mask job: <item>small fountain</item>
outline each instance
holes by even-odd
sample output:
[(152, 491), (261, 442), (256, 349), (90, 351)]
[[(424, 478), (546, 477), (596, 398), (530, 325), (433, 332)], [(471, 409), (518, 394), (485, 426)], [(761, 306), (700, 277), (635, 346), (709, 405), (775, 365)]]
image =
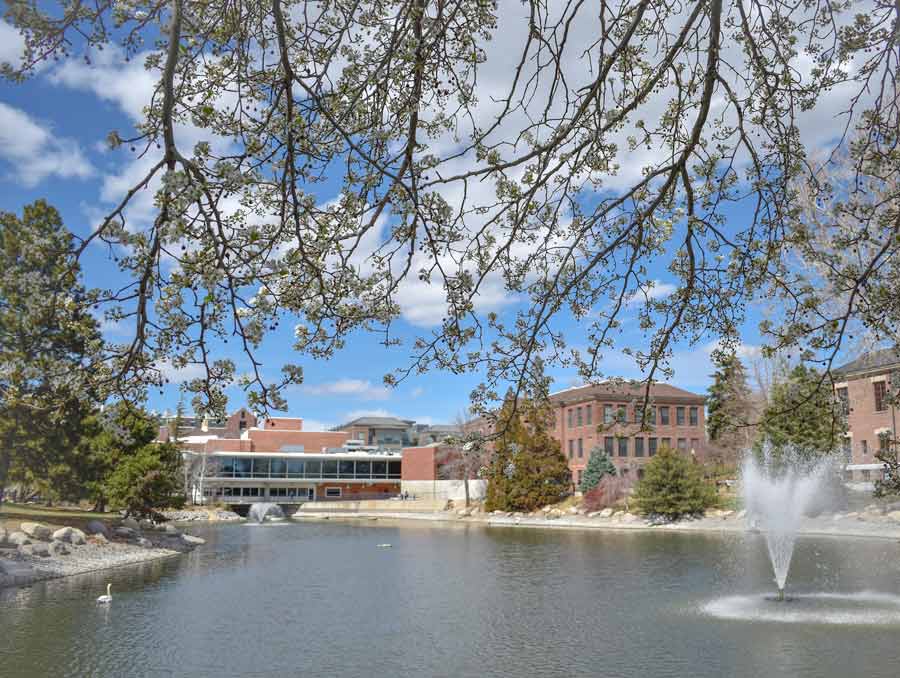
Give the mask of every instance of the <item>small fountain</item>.
[(265, 502), (251, 504), (248, 514), (249, 520), (254, 521), (261, 524), (267, 520), (281, 520), (285, 517), (281, 508), (278, 504)]
[(790, 567), (797, 534), (803, 516), (823, 500), (823, 496), (828, 490), (833, 471), (833, 458), (827, 456), (812, 460), (803, 459), (795, 450), (787, 449), (776, 458), (768, 441), (764, 446), (761, 455), (748, 454), (743, 465), (742, 474), (742, 491), (749, 519), (761, 529), (764, 535), (778, 591), (776, 600), (785, 601), (785, 586)]

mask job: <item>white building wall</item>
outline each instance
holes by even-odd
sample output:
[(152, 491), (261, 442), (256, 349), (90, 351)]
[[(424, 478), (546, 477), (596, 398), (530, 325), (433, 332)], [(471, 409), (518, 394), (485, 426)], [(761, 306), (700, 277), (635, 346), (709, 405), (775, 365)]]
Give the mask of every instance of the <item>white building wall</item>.
[[(465, 500), (465, 493), (464, 480), (433, 480), (413, 481), (405, 480), (401, 482), (401, 493), (406, 493), (419, 499), (455, 500)], [(486, 494), (487, 480), (481, 479), (468, 480), (469, 486), (469, 496), (471, 500), (482, 500)]]

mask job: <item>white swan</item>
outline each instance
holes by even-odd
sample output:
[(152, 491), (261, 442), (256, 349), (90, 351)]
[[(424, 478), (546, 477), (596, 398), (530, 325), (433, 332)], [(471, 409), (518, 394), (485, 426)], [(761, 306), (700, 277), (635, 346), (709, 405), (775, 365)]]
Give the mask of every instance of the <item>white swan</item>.
[(107, 594), (101, 596), (97, 598), (96, 602), (99, 604), (108, 604), (112, 602), (111, 589), (111, 583), (108, 583), (107, 588)]

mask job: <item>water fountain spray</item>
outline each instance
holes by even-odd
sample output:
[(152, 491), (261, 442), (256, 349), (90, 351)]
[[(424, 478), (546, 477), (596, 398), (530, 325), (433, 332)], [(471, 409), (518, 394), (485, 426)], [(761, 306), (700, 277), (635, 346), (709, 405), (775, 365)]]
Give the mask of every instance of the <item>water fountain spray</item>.
[(759, 453), (750, 452), (746, 455), (742, 470), (742, 492), (748, 516), (763, 531), (778, 590), (777, 600), (785, 601), (785, 587), (800, 523), (804, 515), (812, 506), (815, 500), (823, 498), (833, 473), (833, 457), (829, 455), (811, 459), (790, 447), (776, 451), (767, 441)]

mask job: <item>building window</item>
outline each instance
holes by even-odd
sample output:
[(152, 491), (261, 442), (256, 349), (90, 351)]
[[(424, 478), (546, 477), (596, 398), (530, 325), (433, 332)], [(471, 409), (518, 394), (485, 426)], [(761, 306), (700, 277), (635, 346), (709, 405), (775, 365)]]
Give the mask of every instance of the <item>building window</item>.
[(577, 406), (576, 410), (577, 426), (582, 426), (583, 424), (582, 412), (582, 408)]
[(592, 407), (589, 403), (585, 408), (586, 412), (586, 423), (589, 425), (593, 424), (592, 423)]
[(608, 457), (613, 456), (614, 452), (614, 437), (604, 437), (604, 450)]
[(574, 423), (574, 413), (573, 409), (569, 409), (568, 412), (568, 426), (569, 428), (573, 427)]
[(644, 457), (644, 438), (640, 437), (634, 437), (634, 457)]
[(577, 482), (579, 486), (581, 485), (583, 477), (583, 470), (578, 470), (577, 475)]
[(868, 454), (868, 447), (867, 440), (860, 440), (861, 455), (864, 457)]
[(583, 441), (580, 437), (577, 441), (577, 454), (578, 458), (583, 458)]
[(661, 406), (658, 408), (659, 412), (659, 419), (661, 425), (669, 425), (670, 421), (669, 416), (669, 406)]
[(867, 469), (862, 471), (862, 479), (865, 481), (869, 481), (871, 477), (871, 471)]
[(845, 461), (849, 463), (852, 459), (852, 440), (849, 436), (842, 439), (842, 450), (843, 456)]
[(626, 457), (628, 454), (628, 439), (623, 437), (618, 439), (618, 453), (620, 457)]
[(883, 432), (879, 434), (879, 450), (882, 454), (889, 450), (891, 438), (891, 434), (888, 432)]
[(657, 438), (649, 438), (649, 445), (648, 452), (651, 457), (655, 455), (657, 451)]
[(574, 440), (570, 439), (568, 442), (568, 456), (570, 460), (574, 458)]
[(689, 422), (691, 426), (699, 426), (699, 415), (697, 407), (690, 407), (689, 410)]
[(671, 438), (662, 438), (661, 442), (661, 446), (665, 448), (671, 449)]
[(679, 438), (678, 440), (677, 438), (677, 444), (678, 450), (683, 452), (687, 450), (687, 440), (683, 438)]
[(627, 420), (626, 417), (626, 407), (623, 405), (619, 405), (617, 412), (617, 421), (621, 424), (625, 424)]
[(886, 410), (886, 382), (882, 381), (874, 382), (875, 410), (878, 411), (882, 411)]
[(328, 487), (325, 491), (325, 497), (342, 497), (342, 488), (338, 487)]
[(681, 426), (685, 425), (685, 407), (676, 407), (676, 425)]
[(639, 480), (643, 478), (644, 476), (644, 470), (643, 468), (639, 468), (637, 471), (637, 476)]
[(613, 405), (604, 405), (604, 424), (612, 424), (614, 420), (613, 409)]
[(841, 413), (846, 417), (849, 413), (849, 400), (848, 389), (845, 387), (841, 387), (836, 389), (837, 396), (840, 407)]
[(699, 450), (699, 439), (691, 439), (691, 449), (695, 452)]

